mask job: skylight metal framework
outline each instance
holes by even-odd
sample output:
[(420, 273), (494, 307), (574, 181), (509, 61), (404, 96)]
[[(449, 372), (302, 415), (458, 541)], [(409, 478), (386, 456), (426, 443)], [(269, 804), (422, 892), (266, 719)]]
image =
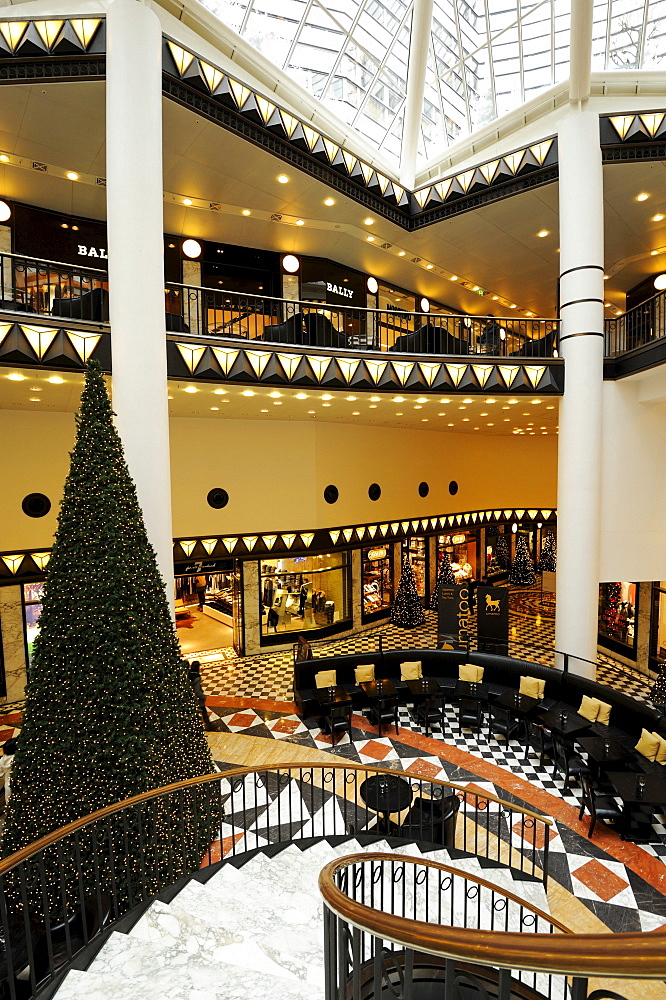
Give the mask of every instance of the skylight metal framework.
[[(412, 38), (413, 0), (202, 0), (209, 9), (390, 158), (400, 162), (411, 45), (423, 45), (423, 39)], [(424, 68), (423, 99), (417, 153), (421, 161), (431, 158), (451, 143), (515, 108), (569, 76), (570, 4), (577, 0), (434, 0), (426, 60), (417, 60)], [(592, 43), (592, 71), (653, 69), (666, 64), (666, 0), (594, 0)]]

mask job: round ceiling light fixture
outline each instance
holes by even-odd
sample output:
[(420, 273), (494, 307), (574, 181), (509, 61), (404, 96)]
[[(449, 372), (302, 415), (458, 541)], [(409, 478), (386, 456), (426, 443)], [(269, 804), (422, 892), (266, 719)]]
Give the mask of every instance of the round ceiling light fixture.
[(283, 258), (282, 263), (283, 269), (287, 272), (292, 274), (298, 272), (300, 265), (299, 258), (292, 254), (288, 254)]
[(372, 294), (376, 294), (378, 291), (378, 284), (377, 280), (374, 276), (370, 276), (367, 280), (367, 287), (368, 291)]
[(654, 288), (660, 291), (666, 289), (666, 273), (662, 273), (654, 279)]
[(430, 303), (427, 297), (422, 297), (420, 301), (420, 305), (422, 313), (429, 313), (430, 307)]
[(182, 252), (189, 258), (194, 259), (199, 257), (203, 251), (200, 243), (193, 239), (186, 239), (182, 245)]
[(4, 201), (0, 201), (0, 222), (4, 222), (10, 219), (11, 215), (11, 209), (9, 205)]

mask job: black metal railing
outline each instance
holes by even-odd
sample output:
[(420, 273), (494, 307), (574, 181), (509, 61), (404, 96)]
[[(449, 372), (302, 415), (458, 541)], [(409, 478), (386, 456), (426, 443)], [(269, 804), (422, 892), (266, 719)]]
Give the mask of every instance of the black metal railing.
[[(566, 997), (566, 982), (563, 977), (526, 969), (491, 966), (480, 952), (473, 961), (455, 961), (441, 944), (443, 928), (461, 928), (469, 935), (478, 930), (498, 934), (499, 941), (507, 935), (536, 934), (547, 940), (549, 934), (571, 934), (568, 928), (536, 906), (482, 878), (444, 864), (397, 855), (357, 854), (329, 863), (320, 874), (320, 888), (325, 899), (324, 920), (325, 1000), (364, 1000), (368, 997), (393, 996), (405, 998), (422, 995), (417, 990), (431, 987), (426, 996), (459, 997), (475, 996), (509, 1000), (518, 986), (521, 996)], [(411, 934), (419, 940), (418, 949), (400, 941)]]
[(544, 360), (557, 357), (558, 319), (495, 318), (436, 312), (409, 312), (330, 305), (322, 302), (300, 301), (171, 283), (166, 284), (168, 329), (203, 336), (249, 340), (265, 343), (330, 349), (386, 351), (419, 354), (536, 358)]
[(26, 313), (97, 322), (108, 322), (108, 279), (105, 271), (3, 252), (0, 256), (0, 311)]
[(605, 319), (605, 356), (613, 357), (646, 345), (666, 336), (666, 291), (660, 291), (651, 298), (641, 303), (617, 318)]
[[(221, 859), (235, 857), (265, 843), (274, 844), (329, 836), (385, 835), (382, 816), (365, 804), (359, 789), (369, 775), (386, 775), (385, 770), (334, 761), (324, 764), (234, 769), (158, 789), (103, 809), (48, 836), (0, 862), (0, 922), (5, 952), (0, 954), (0, 991), (9, 1000), (33, 997), (67, 968), (75, 955), (123, 915), (179, 879)], [(444, 796), (457, 796), (455, 843), (460, 850), (515, 868), (545, 884), (548, 870), (547, 830), (552, 820), (488, 794), (448, 782), (410, 777), (412, 793), (423, 799), (443, 800)], [(424, 842), (436, 842), (437, 829), (424, 824), (421, 833)], [(391, 835), (414, 841), (414, 827), (403, 835), (398, 827)], [(322, 823), (315, 833), (308, 820), (319, 812)], [(323, 794), (334, 806), (320, 810)]]

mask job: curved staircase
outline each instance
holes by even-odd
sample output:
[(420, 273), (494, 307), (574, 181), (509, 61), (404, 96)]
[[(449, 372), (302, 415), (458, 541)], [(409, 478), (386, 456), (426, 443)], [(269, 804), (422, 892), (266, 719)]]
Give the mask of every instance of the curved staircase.
[[(261, 851), (203, 870), (185, 882), (175, 895), (170, 889), (154, 900), (126, 933), (114, 929), (84, 971), (71, 969), (57, 991), (58, 1000), (201, 1000), (274, 1000), (317, 1000), (324, 997), (324, 958), (323, 903), (317, 886), (320, 871), (329, 861), (359, 852), (384, 852), (437, 861), (493, 884), (499, 897), (506, 891), (547, 913), (548, 905), (542, 882), (486, 859), (447, 849), (421, 851), (416, 844), (393, 846), (385, 840), (365, 841), (339, 837), (299, 846), (295, 844)], [(454, 901), (458, 919), (465, 919), (463, 926), (484, 927), (490, 918), (494, 894), (486, 889), (483, 906), (477, 899), (468, 912), (464, 894)], [(514, 916), (521, 906), (513, 903)]]

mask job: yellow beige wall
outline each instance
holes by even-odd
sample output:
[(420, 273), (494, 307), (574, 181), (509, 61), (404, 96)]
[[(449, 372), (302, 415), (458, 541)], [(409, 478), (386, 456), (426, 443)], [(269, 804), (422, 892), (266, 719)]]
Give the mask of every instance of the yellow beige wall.
[[(275, 531), (422, 516), (489, 507), (554, 507), (556, 495), (556, 441), (554, 437), (490, 437), (329, 423), (269, 422), (173, 418), (171, 425), (173, 524), (175, 537)], [(0, 410), (0, 433), (3, 444), (4, 470), (0, 524), (0, 552), (50, 546), (74, 437), (74, 415), (62, 413), (39, 414)], [(21, 499), (30, 492), (44, 492), (54, 504), (45, 518), (31, 519), (21, 512)], [(230, 503), (224, 510), (215, 510), (207, 504), (207, 493), (216, 486), (228, 490)], [(325, 504), (322, 495), (326, 484), (337, 485), (341, 497), (335, 505)], [(366, 489), (375, 481), (383, 488), (380, 501), (370, 502)], [(419, 482), (428, 481), (431, 491), (427, 498), (418, 497)], [(459, 493), (452, 497), (447, 489), (451, 479), (459, 483)]]

